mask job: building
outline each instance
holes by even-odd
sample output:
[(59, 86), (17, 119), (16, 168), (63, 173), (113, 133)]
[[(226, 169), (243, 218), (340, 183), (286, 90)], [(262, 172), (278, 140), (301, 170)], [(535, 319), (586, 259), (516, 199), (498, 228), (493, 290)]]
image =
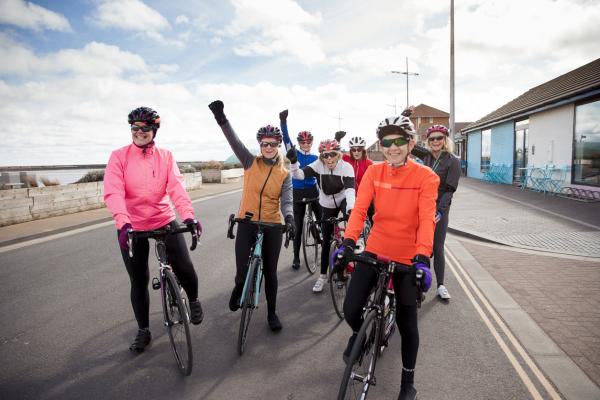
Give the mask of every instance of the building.
[[(449, 127), (449, 113), (424, 104), (420, 104), (414, 108), (412, 113), (410, 116), (410, 120), (412, 121), (419, 136), (419, 142), (426, 142), (426, 130), (433, 125), (439, 124)], [(382, 161), (384, 158), (380, 151), (379, 144), (377, 141), (367, 148), (368, 156), (373, 160)], [(470, 122), (455, 122), (455, 130), (458, 132), (464, 127), (471, 124)], [(457, 156), (463, 156), (465, 151), (461, 151), (462, 147), (460, 145), (454, 149)]]
[(506, 166), (498, 180), (503, 183), (521, 183), (526, 171), (534, 167), (547, 170), (551, 168), (566, 171), (561, 186), (596, 191), (600, 191), (600, 58), (576, 69), (531, 89), (463, 129), (461, 133), (467, 144), (467, 176), (482, 179), (491, 166), (498, 165)]

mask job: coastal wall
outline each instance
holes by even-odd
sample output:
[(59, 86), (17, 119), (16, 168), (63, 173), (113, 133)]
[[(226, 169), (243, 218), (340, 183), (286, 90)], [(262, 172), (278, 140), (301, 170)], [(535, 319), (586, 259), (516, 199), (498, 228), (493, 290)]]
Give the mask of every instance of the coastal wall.
[[(103, 200), (103, 181), (86, 183), (30, 188), (0, 190), (0, 226), (4, 226), (44, 218), (62, 215), (99, 208), (105, 207)], [(202, 176), (201, 172), (183, 174), (187, 191), (198, 189), (202, 186)]]

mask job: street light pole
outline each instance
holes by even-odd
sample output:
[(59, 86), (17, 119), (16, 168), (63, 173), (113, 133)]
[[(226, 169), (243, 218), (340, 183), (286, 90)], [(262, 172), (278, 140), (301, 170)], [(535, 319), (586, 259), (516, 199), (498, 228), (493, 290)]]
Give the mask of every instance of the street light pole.
[(455, 84), (454, 77), (455, 79), (454, 64), (454, 0), (451, 0), (450, 11), (450, 77), (450, 118), (449, 123), (452, 140), (454, 140), (455, 130), (455, 95), (454, 88)]
[(408, 57), (406, 57), (406, 70), (404, 71), (391, 71), (391, 73), (401, 74), (406, 75), (406, 95), (407, 99), (406, 104), (406, 108), (410, 107), (409, 98), (409, 75), (416, 76), (420, 75), (418, 74), (420, 73), (410, 72), (409, 73), (408, 64)]

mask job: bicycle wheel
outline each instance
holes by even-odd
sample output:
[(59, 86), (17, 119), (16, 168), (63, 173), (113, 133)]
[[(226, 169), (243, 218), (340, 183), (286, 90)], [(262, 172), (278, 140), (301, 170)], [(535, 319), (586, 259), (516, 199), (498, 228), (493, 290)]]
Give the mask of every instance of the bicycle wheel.
[(309, 213), (313, 213), (309, 204), (307, 210), (307, 215), (303, 221), (302, 242), (302, 247), (305, 265), (310, 274), (314, 274), (317, 270), (319, 258), (319, 243), (317, 239), (318, 231), (312, 219), (308, 217)]
[(175, 359), (182, 374), (188, 376), (191, 374), (193, 365), (193, 356), (189, 323), (189, 312), (188, 307), (182, 295), (181, 288), (173, 272), (169, 269), (164, 269), (164, 280), (162, 286), (162, 300), (165, 324)]
[(376, 311), (372, 310), (367, 315), (357, 335), (352, 351), (345, 369), (338, 395), (338, 400), (366, 399), (370, 387), (376, 384), (374, 373), (378, 356), (379, 343), (380, 333), (379, 334), (380, 326)]
[(241, 305), (242, 312), (241, 313), (241, 318), (238, 339), (238, 350), (239, 356), (243, 354), (247, 337), (248, 328), (250, 323), (253, 311), (255, 307), (254, 301), (255, 293), (255, 284), (257, 277), (258, 265), (259, 259), (252, 257), (248, 271), (249, 280), (244, 297), (244, 301)]
[[(334, 309), (340, 319), (344, 319), (343, 307), (350, 279), (350, 275), (345, 271), (338, 273), (332, 273), (331, 268), (330, 268), (328, 280)], [(336, 241), (332, 240), (329, 260), (333, 252), (337, 249), (338, 245)]]

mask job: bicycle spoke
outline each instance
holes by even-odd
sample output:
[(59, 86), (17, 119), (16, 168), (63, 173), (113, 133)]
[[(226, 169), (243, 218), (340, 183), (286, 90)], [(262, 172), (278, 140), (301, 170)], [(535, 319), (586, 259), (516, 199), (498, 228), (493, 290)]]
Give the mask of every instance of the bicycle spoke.
[(193, 356), (191, 344), (191, 339), (189, 327), (189, 314), (186, 303), (181, 293), (181, 289), (172, 271), (166, 269), (164, 278), (163, 303), (163, 310), (165, 314), (165, 323), (168, 334), (175, 359), (182, 374), (187, 375), (191, 374), (193, 363)]

